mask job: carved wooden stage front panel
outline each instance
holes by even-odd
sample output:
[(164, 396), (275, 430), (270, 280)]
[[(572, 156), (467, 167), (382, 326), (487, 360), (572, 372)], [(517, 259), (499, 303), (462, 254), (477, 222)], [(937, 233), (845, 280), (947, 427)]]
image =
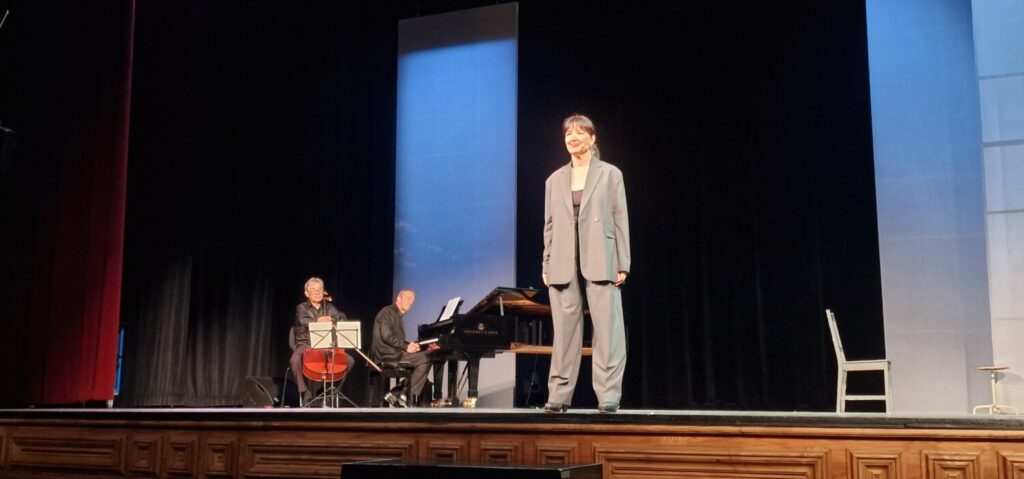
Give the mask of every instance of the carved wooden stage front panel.
[(507, 421), (430, 421), (433, 415), (405, 415), (403, 421), (360, 421), (360, 416), (339, 414), (330, 421), (302, 420), (302, 414), (273, 416), (274, 420), (227, 420), (199, 415), (191, 420), (119, 420), (113, 419), (39, 420), (0, 416), (0, 477), (90, 478), (219, 477), (338, 477), (342, 463), (361, 460), (392, 459), (538, 464), (569, 464), (602, 463), (606, 479), (700, 478), (775, 479), (1024, 479), (1024, 430), (923, 428), (781, 427), (730, 425), (652, 425), (620, 423), (588, 423), (588, 416), (558, 422), (522, 421), (523, 414), (510, 415)]
[(383, 441), (378, 440), (354, 441), (341, 439), (333, 440), (326, 436), (319, 439), (296, 438), (292, 440), (252, 440), (245, 444), (240, 465), (242, 474), (248, 477), (338, 477), (341, 465), (345, 462), (380, 459), (416, 459), (416, 441), (412, 439)]
[(1009, 453), (1001, 451), (998, 453), (999, 469), (999, 477), (1002, 479), (1024, 479), (1024, 454), (1020, 453)]
[(133, 433), (128, 435), (127, 469), (136, 476), (143, 477), (157, 477), (161, 471), (161, 454), (162, 450), (161, 443), (162, 436), (158, 433)]
[(211, 437), (204, 440), (202, 447), (202, 473), (207, 477), (235, 477), (237, 474), (236, 466), (238, 462), (237, 457), (238, 453), (237, 441), (233, 438), (229, 436), (221, 436), (219, 437)]
[(564, 465), (582, 463), (578, 454), (579, 444), (570, 442), (541, 441), (537, 441), (535, 445), (536, 455), (537, 459), (536, 463), (542, 465)]
[(485, 439), (481, 439), (479, 443), (478, 454), (480, 462), (487, 464), (510, 464), (523, 462), (523, 445), (522, 441), (497, 441)]
[(114, 473), (121, 474), (125, 466), (124, 446), (127, 438), (125, 433), (93, 432), (76, 429), (66, 431), (56, 428), (17, 428), (4, 435), (5, 443), (4, 469), (15, 471), (22, 470), (56, 471), (69, 470), (99, 473)]
[(595, 461), (604, 464), (605, 477), (626, 478), (650, 478), (665, 477), (688, 478), (718, 478), (809, 479), (827, 479), (831, 477), (828, 472), (828, 450), (810, 450), (802, 452), (795, 452), (784, 450), (696, 449), (664, 447), (637, 447), (631, 444), (597, 444), (594, 450)]
[(847, 450), (847, 477), (858, 479), (899, 479), (903, 478), (900, 456), (900, 452), (870, 451)]
[(981, 470), (982, 470), (980, 453), (956, 452), (922, 451), (922, 476), (927, 479), (982, 479)]

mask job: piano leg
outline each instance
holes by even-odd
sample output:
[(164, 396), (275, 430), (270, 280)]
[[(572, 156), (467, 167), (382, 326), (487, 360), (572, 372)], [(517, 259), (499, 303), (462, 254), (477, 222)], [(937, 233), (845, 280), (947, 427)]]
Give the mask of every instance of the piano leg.
[(445, 405), (442, 403), (443, 391), (443, 377), (445, 362), (443, 361), (433, 361), (433, 376), (432, 407), (441, 407)]
[(452, 359), (447, 362), (448, 382), (448, 396), (445, 401), (447, 406), (454, 406), (458, 404), (458, 371), (459, 361), (456, 359)]
[(463, 403), (463, 406), (467, 408), (475, 408), (478, 396), (478, 387), (480, 356), (476, 355), (468, 355), (467, 359), (468, 379), (469, 386), (467, 398)]

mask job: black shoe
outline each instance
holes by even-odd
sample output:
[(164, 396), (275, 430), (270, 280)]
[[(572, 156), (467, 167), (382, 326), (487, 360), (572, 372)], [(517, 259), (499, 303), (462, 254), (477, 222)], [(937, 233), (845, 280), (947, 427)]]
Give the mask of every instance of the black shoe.
[(567, 406), (563, 404), (557, 403), (549, 403), (551, 402), (545, 404), (544, 408), (544, 412), (551, 413), (565, 413), (567, 410)]
[(599, 405), (598, 410), (601, 413), (614, 413), (618, 411), (619, 407), (619, 403), (615, 402), (604, 402)]

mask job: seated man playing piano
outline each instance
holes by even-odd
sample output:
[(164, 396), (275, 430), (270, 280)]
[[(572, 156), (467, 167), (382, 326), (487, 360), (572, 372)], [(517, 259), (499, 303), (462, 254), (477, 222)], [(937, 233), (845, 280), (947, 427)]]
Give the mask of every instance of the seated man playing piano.
[[(371, 355), (376, 361), (399, 362), (408, 362), (413, 368), (410, 379), (413, 398), (410, 404), (417, 404), (417, 396), (421, 394), (426, 381), (432, 363), (428, 353), (421, 350), (421, 346), (417, 342), (407, 342), (403, 319), (404, 315), (412, 308), (415, 300), (415, 292), (403, 288), (398, 294), (394, 303), (382, 308), (376, 317), (374, 322)], [(437, 344), (431, 344), (427, 349), (437, 349)]]

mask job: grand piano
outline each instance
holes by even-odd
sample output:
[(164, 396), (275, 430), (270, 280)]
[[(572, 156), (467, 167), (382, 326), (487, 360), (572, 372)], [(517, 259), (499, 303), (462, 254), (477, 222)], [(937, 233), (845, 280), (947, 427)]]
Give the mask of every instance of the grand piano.
[[(467, 398), (461, 403), (465, 407), (475, 407), (478, 396), (479, 364), (481, 359), (494, 357), (497, 352), (508, 351), (538, 353), (550, 352), (552, 341), (551, 311), (546, 291), (530, 288), (497, 287), (464, 314), (457, 313), (448, 319), (418, 326), (418, 341), (422, 344), (437, 343), (439, 348), (431, 353), (434, 364), (434, 383), (433, 400), (435, 405), (458, 406), (458, 361), (467, 362), (468, 390)], [(447, 363), (448, 379), (447, 397), (443, 399), (442, 382), (445, 363)]]

